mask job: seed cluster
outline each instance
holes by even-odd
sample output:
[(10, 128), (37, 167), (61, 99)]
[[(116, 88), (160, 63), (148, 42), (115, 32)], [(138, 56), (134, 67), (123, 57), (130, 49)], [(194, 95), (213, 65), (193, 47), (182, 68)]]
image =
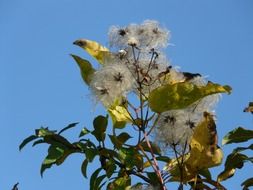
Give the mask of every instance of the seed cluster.
[[(185, 72), (180, 72), (176, 67), (172, 67), (167, 59), (163, 50), (168, 45), (168, 41), (170, 37), (170, 32), (156, 21), (147, 20), (140, 24), (131, 24), (125, 27), (112, 26), (109, 31), (109, 42), (114, 52), (104, 57), (103, 66), (97, 71), (93, 75), (90, 86), (96, 98), (100, 101), (108, 108), (113, 105), (115, 101), (119, 102), (127, 99), (127, 95), (131, 92), (143, 97), (148, 98), (148, 94), (153, 90), (161, 86), (166, 83), (176, 83), (186, 81), (199, 86), (206, 85), (207, 81), (198, 73), (194, 74)], [(215, 105), (219, 99), (219, 95), (211, 95), (202, 99), (189, 107), (185, 109), (168, 111), (161, 114), (153, 131), (153, 134), (158, 144), (165, 148), (177, 147), (184, 149), (189, 142), (195, 127), (202, 121), (204, 112), (213, 112)]]

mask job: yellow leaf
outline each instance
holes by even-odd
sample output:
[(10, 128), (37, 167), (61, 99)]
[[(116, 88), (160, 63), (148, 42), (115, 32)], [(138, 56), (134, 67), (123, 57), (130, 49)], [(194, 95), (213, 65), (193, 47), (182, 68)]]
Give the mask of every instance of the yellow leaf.
[(111, 107), (108, 111), (112, 119), (112, 120), (114, 127), (118, 128), (122, 128), (124, 127), (126, 123), (131, 122), (132, 122), (132, 120), (126, 108), (121, 105), (117, 105), (117, 101), (116, 100), (116, 104), (112, 106)]
[[(190, 152), (185, 155), (182, 166), (183, 176), (183, 182), (187, 182), (193, 180), (194, 178), (201, 170), (213, 167), (221, 164), (223, 157), (223, 153), (221, 149), (217, 145), (217, 137), (216, 126), (212, 115), (206, 112), (205, 111), (203, 121), (195, 128), (194, 133), (191, 139), (190, 146)], [(172, 178), (170, 179), (173, 181), (180, 181), (180, 172), (178, 163), (176, 159), (171, 160), (164, 169), (168, 170), (171, 174)], [(182, 156), (177, 159), (182, 160), (183, 158)]]
[[(195, 176), (195, 172), (191, 171), (188, 167), (188, 165), (185, 165), (185, 162), (189, 159), (190, 155), (190, 153), (186, 153), (182, 158), (182, 156), (177, 159), (176, 158), (171, 160), (164, 168), (164, 170), (166, 170), (170, 172), (171, 176), (170, 181), (181, 181), (181, 170), (183, 174), (183, 181), (184, 183), (192, 180)], [(183, 163), (182, 165), (182, 171), (179, 167), (178, 161), (179, 163)], [(182, 161), (183, 158), (183, 162)]]
[(185, 82), (181, 82), (173, 84), (166, 84), (153, 90), (149, 95), (148, 99), (150, 107), (153, 111), (159, 113), (170, 110), (175, 109), (182, 109), (187, 107), (193, 103), (204, 97), (212, 94), (221, 93), (230, 93), (231, 91), (231, 87), (227, 86), (221, 86), (221, 85), (210, 82), (206, 83), (208, 84), (204, 86), (198, 86), (193, 84), (186, 81)]
[(90, 83), (92, 76), (95, 71), (95, 70), (92, 66), (89, 61), (86, 60), (81, 58), (81, 57), (71, 54), (71, 55), (77, 63), (80, 69), (81, 75), (85, 83), (88, 84)]
[(106, 56), (110, 54), (109, 50), (105, 47), (94, 41), (89, 40), (85, 39), (79, 39), (81, 40), (77, 40), (73, 43), (78, 46), (79, 46), (89, 53), (92, 56), (101, 64), (103, 64)]
[(218, 165), (222, 162), (223, 154), (220, 148), (217, 147), (217, 135), (216, 126), (214, 121), (212, 115), (206, 112), (204, 114), (204, 119), (195, 129), (190, 144), (191, 151), (190, 152), (191, 156), (190, 157), (187, 161), (186, 163), (190, 165), (199, 172), (200, 169), (213, 167)]

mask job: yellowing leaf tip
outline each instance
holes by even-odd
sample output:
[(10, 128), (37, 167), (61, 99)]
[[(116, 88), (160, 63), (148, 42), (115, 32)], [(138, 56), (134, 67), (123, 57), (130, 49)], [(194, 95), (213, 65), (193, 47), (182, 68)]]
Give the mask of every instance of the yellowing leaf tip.
[(78, 46), (85, 50), (85, 51), (93, 57), (101, 64), (103, 64), (106, 57), (110, 54), (109, 49), (108, 49), (97, 42), (95, 41), (84, 39), (80, 39), (73, 42), (73, 44)]

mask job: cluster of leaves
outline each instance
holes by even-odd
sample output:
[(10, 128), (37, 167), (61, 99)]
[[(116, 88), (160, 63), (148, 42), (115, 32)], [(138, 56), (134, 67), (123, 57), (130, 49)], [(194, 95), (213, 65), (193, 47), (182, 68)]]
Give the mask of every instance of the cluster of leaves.
[[(108, 117), (100, 115), (93, 120), (93, 131), (83, 127), (80, 133), (78, 142), (70, 143), (62, 134), (65, 131), (76, 126), (79, 123), (72, 123), (58, 132), (55, 130), (50, 130), (46, 128), (35, 129), (35, 134), (28, 137), (21, 143), (19, 148), (20, 150), (29, 143), (33, 142), (32, 147), (43, 143), (49, 145), (48, 152), (41, 166), (40, 174), (43, 176), (44, 171), (54, 165), (60, 166), (68, 156), (74, 153), (78, 153), (83, 154), (85, 158), (81, 166), (81, 170), (84, 177), (87, 178), (87, 168), (89, 164), (93, 162), (96, 157), (97, 157), (101, 164), (93, 173), (90, 178), (90, 190), (96, 190), (101, 189), (106, 183), (108, 190), (118, 189), (119, 190), (123, 190), (131, 185), (131, 175), (138, 176), (148, 183), (151, 184), (157, 185), (157, 175), (153, 172), (146, 172), (144, 176), (142, 172), (144, 168), (150, 166), (149, 161), (145, 160), (140, 152), (150, 152), (150, 149), (145, 141), (143, 141), (139, 144), (135, 145), (130, 145), (126, 142), (132, 137), (127, 133), (123, 132), (118, 135), (113, 134), (111, 135), (106, 135), (106, 131), (108, 123)], [(154, 143), (150, 142), (153, 152), (156, 156), (156, 160), (163, 162), (170, 162), (169, 158), (165, 156), (161, 156), (161, 150)], [(105, 147), (106, 138), (109, 138), (113, 146), (112, 149)], [(91, 138), (82, 138), (87, 135), (91, 135)], [(89, 139), (96, 139), (97, 143)]]
[[(218, 177), (218, 181), (222, 181), (226, 180), (234, 175), (236, 171), (236, 169), (242, 169), (246, 162), (250, 162), (253, 163), (253, 157), (247, 155), (241, 152), (248, 150), (253, 152), (253, 144), (250, 145), (245, 147), (238, 147), (233, 150), (226, 158), (224, 171), (221, 172)], [(223, 139), (222, 144), (225, 145), (235, 143), (240, 143), (245, 142), (250, 140), (253, 141), (253, 130), (246, 129), (242, 127), (239, 127), (229, 132)], [(248, 190), (250, 186), (253, 186), (253, 177), (251, 177), (242, 182), (241, 186), (243, 186), (243, 190)], [(244, 109), (244, 112), (249, 112), (253, 113), (253, 102), (250, 102), (247, 108)]]

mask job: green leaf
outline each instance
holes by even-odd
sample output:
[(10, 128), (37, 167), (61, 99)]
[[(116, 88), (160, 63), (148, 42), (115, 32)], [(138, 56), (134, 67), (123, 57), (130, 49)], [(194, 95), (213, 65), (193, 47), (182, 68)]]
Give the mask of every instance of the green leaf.
[(233, 150), (233, 152), (241, 152), (245, 150), (249, 150), (247, 149), (253, 150), (253, 144), (249, 145), (251, 146), (245, 147), (238, 147)]
[(75, 127), (78, 123), (72, 123), (70, 124), (58, 132), (58, 136), (59, 135), (63, 132), (71, 128)]
[(97, 156), (98, 155), (98, 151), (96, 149), (92, 148), (86, 148), (85, 150), (85, 154), (88, 161), (91, 162), (92, 162), (96, 155)]
[(110, 158), (114, 157), (118, 159), (118, 153), (116, 151), (104, 148), (103, 148), (99, 150), (99, 155), (102, 156), (107, 157), (105, 158)]
[(93, 132), (92, 130), (92, 133), (96, 138), (98, 141), (104, 141), (105, 139), (105, 133), (107, 126), (108, 122), (108, 118), (101, 115), (100, 115), (96, 117), (93, 122), (94, 130)]
[(59, 158), (56, 160), (56, 165), (58, 166), (62, 164), (66, 159), (67, 157), (73, 153), (78, 152), (76, 150), (66, 149), (68, 150), (64, 150), (64, 154)]
[(143, 166), (143, 158), (136, 149), (132, 147), (128, 148), (123, 148), (122, 146), (122, 148), (118, 150), (120, 151), (118, 153), (120, 161), (125, 165), (126, 169), (132, 169), (135, 165), (138, 168), (142, 168)]
[(235, 129), (234, 130), (229, 132), (223, 139), (222, 141), (222, 145), (234, 143), (244, 142), (249, 140), (252, 139), (253, 139), (253, 130), (248, 130), (241, 127), (239, 127)]
[(203, 169), (199, 171), (199, 174), (207, 179), (212, 179), (211, 173), (210, 173), (209, 169)]
[(253, 177), (251, 178), (249, 178), (242, 183), (241, 186), (245, 186), (243, 188), (243, 190), (248, 190), (248, 186), (249, 187), (253, 186)]
[(64, 147), (63, 146), (67, 148), (74, 148), (72, 144), (65, 138), (63, 136), (56, 134), (55, 135), (55, 131), (50, 131), (46, 128), (40, 128), (42, 129), (37, 129), (36, 131), (36, 135), (43, 138), (43, 139), (46, 143), (55, 145), (56, 146), (60, 146)]
[(168, 157), (166, 156), (159, 156), (155, 158), (159, 161), (165, 162), (168, 163), (172, 160)]
[(139, 182), (140, 183), (138, 183), (134, 185), (133, 185), (128, 189), (126, 190), (138, 189), (139, 190), (140, 189), (141, 190), (143, 186), (143, 184)]
[(132, 138), (128, 133), (124, 132), (123, 132), (117, 136), (117, 140), (121, 143), (123, 144), (128, 140), (131, 138)]
[(99, 174), (102, 169), (103, 168), (99, 168), (96, 170), (95, 171), (91, 176), (90, 181), (90, 190), (96, 190), (94, 188), (96, 184), (96, 180)]
[(121, 177), (115, 178), (117, 179), (112, 182), (108, 184), (107, 189), (108, 190), (126, 190), (126, 186), (127, 188), (130, 184), (131, 186), (131, 179), (129, 177), (125, 176)]
[(249, 159), (246, 155), (239, 153), (233, 153), (229, 155), (228, 156), (225, 163), (225, 168), (230, 168), (228, 169), (235, 168), (241, 169), (243, 166), (244, 162), (248, 160)]
[(170, 110), (177, 109), (182, 109), (187, 107), (193, 103), (209, 95), (219, 93), (230, 93), (231, 91), (231, 87), (227, 86), (222, 86), (218, 84), (215, 84), (211, 82), (208, 82), (206, 86), (198, 86), (188, 82), (181, 82), (179, 83), (171, 84), (167, 84), (157, 88), (152, 91), (149, 95), (148, 99), (150, 107), (153, 111), (159, 113)]
[(87, 178), (87, 169), (88, 163), (89, 163), (87, 159), (85, 159), (82, 164), (81, 169), (82, 173), (85, 178)]
[(39, 144), (45, 143), (46, 142), (42, 139), (38, 139), (40, 140), (35, 141), (32, 146), (34, 147), (35, 146)]
[(90, 133), (90, 132), (85, 126), (81, 131), (79, 135), (79, 138), (85, 135)]
[(117, 148), (117, 149), (121, 147), (122, 144), (119, 143), (117, 139), (117, 136), (113, 135), (108, 135), (111, 141), (115, 148)]
[(77, 151), (76, 149), (65, 149), (64, 147), (60, 147), (55, 145), (51, 145), (48, 150), (48, 154), (44, 160), (41, 167), (41, 176), (42, 176), (44, 171), (49, 168), (54, 164), (58, 165), (62, 164), (69, 155)]
[(234, 152), (229, 155), (228, 155), (225, 163), (225, 167), (224, 171), (219, 174), (218, 177), (218, 182), (223, 181), (233, 176), (236, 168), (241, 169), (243, 167), (244, 163), (244, 162), (251, 161), (252, 158), (249, 158), (245, 155), (240, 153)]
[(101, 190), (103, 186), (108, 182), (106, 181), (102, 183), (98, 188), (100, 190)]
[(106, 171), (106, 174), (109, 179), (113, 174), (116, 169), (117, 168), (114, 160), (113, 159), (109, 159), (106, 163), (106, 169), (105, 167)]
[(100, 190), (103, 185), (104, 184), (101, 184), (104, 179), (105, 177), (106, 179), (106, 175), (102, 175), (98, 177), (97, 178), (95, 182), (93, 190)]
[(63, 157), (64, 151), (65, 150), (61, 148), (53, 145), (51, 145), (48, 150), (48, 154), (47, 156), (43, 162), (45, 164), (49, 164), (56, 163), (57, 159), (59, 159), (62, 155)]
[(147, 175), (151, 182), (151, 184), (156, 186), (160, 184), (156, 183), (160, 180), (159, 179), (156, 173), (154, 172), (147, 172)]
[(30, 136), (23, 140), (24, 141), (20, 144), (19, 149), (20, 150), (27, 144), (32, 141), (38, 138), (38, 136), (34, 135), (32, 135)]
[(67, 139), (60, 135), (56, 134), (51, 134), (53, 135), (45, 135), (44, 137), (44, 141), (49, 144), (51, 144), (57, 146), (63, 147), (71, 149), (74, 148), (73, 146)]
[(41, 170), (40, 171), (42, 177), (44, 172), (44, 171), (49, 168), (51, 168), (52, 165), (56, 163), (57, 159), (58, 159), (62, 156), (64, 152), (65, 151), (60, 148), (52, 145), (51, 145), (48, 150), (48, 154), (44, 160), (41, 166)]
[(110, 139), (114, 146), (115, 147), (118, 149), (122, 147), (122, 146), (128, 139), (133, 138), (127, 133), (124, 132), (122, 133), (121, 134), (117, 136), (111, 135), (109, 135)]
[(52, 168), (50, 167), (54, 164), (46, 164), (42, 163), (41, 167), (40, 172), (41, 177), (43, 177), (44, 171), (47, 169)]
[(89, 61), (81, 58), (81, 57), (71, 54), (71, 55), (74, 59), (78, 65), (80, 69), (81, 75), (84, 82), (85, 82), (88, 86), (90, 82), (95, 71), (95, 69), (94, 69)]
[(46, 136), (55, 134), (56, 131), (54, 130), (50, 130), (47, 128), (41, 127), (40, 129), (36, 129), (35, 132), (36, 136), (41, 137), (45, 137)]
[(75, 144), (81, 148), (81, 149), (84, 148), (83, 151), (84, 149), (85, 151), (86, 147), (91, 147), (95, 149), (96, 149), (96, 145), (88, 139), (80, 139), (80, 141)]
[(108, 124), (108, 117), (105, 117), (101, 115), (100, 115), (96, 117), (93, 122), (94, 129), (100, 132), (105, 132), (106, 130), (106, 128)]

